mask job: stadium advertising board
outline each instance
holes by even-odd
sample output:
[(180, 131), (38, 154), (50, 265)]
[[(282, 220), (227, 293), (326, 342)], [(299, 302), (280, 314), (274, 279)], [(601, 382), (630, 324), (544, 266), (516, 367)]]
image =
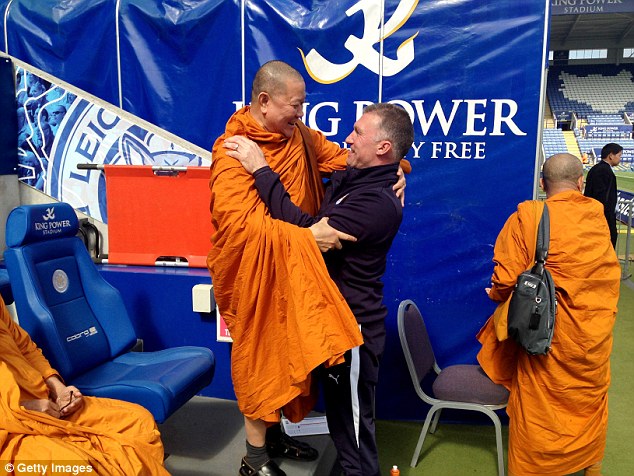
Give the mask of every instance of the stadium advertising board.
[(612, 137), (631, 138), (632, 132), (632, 125), (624, 124), (589, 124), (584, 127), (585, 137), (588, 138), (608, 138)]
[[(621, 165), (628, 163), (634, 163), (634, 149), (624, 148), (621, 155)], [(598, 161), (601, 157), (601, 148), (593, 148), (592, 150)], [(618, 141), (618, 139), (610, 139), (608, 140)]]
[(622, 190), (617, 190), (617, 198), (616, 219), (627, 225), (632, 225), (632, 216), (633, 216), (631, 207), (634, 205), (634, 193), (627, 192)]
[(552, 15), (573, 15), (588, 14), (611, 13), (630, 13), (634, 12), (634, 0), (551, 0), (550, 5)]

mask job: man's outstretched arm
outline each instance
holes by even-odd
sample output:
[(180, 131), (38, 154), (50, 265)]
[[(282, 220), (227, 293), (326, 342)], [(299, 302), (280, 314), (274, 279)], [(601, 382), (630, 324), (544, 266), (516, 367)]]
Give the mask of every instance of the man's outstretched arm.
[(294, 204), (279, 177), (269, 166), (262, 151), (256, 143), (244, 137), (235, 136), (225, 141), (226, 153), (240, 162), (247, 172), (251, 173), (254, 177), (256, 188), (261, 199), (267, 207), (272, 218), (278, 219), (298, 226), (310, 229), (320, 250), (324, 252), (334, 248), (338, 249), (342, 247), (341, 241), (356, 241), (355, 237), (337, 230), (328, 224), (328, 218), (324, 217), (320, 219), (302, 211), (299, 207)]

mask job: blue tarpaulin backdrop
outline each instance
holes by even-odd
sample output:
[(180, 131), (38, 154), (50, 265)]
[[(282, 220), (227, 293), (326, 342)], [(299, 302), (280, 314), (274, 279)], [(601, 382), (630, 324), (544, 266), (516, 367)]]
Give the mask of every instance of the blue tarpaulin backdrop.
[(385, 284), (385, 301), (389, 308), (387, 346), (378, 394), (378, 415), (382, 418), (419, 418), (423, 413), (411, 387), (396, 331), (396, 308), (402, 299), (416, 300), (426, 319), (440, 365), (474, 362), (478, 346), (474, 336), (495, 307), (485, 295), (493, 267), (492, 252), (496, 235), (517, 203), (533, 196), (542, 86), (546, 61), (547, 0), (479, 0), (441, 1), (392, 0), (294, 1), (278, 0), (236, 1), (120, 0), (118, 13), (113, 1), (98, 1), (0, 0), (0, 7), (7, 17), (4, 52), (86, 91), (209, 151), (229, 116), (249, 94), (251, 79), (259, 66), (270, 59), (281, 59), (295, 66), (307, 79), (306, 122), (342, 145), (365, 103), (392, 100), (409, 110), (417, 136), (408, 157), (414, 166), (407, 185), (404, 221), (389, 256)]
[(0, 175), (6, 175), (15, 174), (18, 160), (17, 147), (17, 124), (16, 107), (13, 71), (13, 66), (10, 60), (6, 58), (0, 58), (0, 166)]

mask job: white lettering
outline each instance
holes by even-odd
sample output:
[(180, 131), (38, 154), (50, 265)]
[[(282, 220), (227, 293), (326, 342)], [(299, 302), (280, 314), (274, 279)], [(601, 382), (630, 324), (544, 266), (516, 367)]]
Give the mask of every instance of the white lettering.
[[(523, 136), (527, 135), (514, 120), (519, 112), (518, 103), (511, 99), (451, 99), (451, 106), (438, 100), (426, 103), (422, 98), (406, 101), (399, 98), (388, 101), (405, 109), (413, 123), (427, 139), (459, 135), (471, 137), (498, 136), (512, 135)], [(442, 158), (483, 160), (486, 156), (485, 152), (486, 142), (480, 141), (448, 142), (427, 140), (413, 144), (413, 158)], [(320, 131), (327, 136), (339, 135), (339, 125), (342, 119), (339, 115), (342, 104), (334, 100), (313, 104), (304, 102), (304, 113), (305, 123), (310, 127)], [(364, 108), (373, 102), (365, 100), (354, 100), (351, 104), (356, 121), (363, 113)], [(430, 133), (433, 127), (440, 128), (440, 133)], [(46, 224), (36, 224), (37, 229), (43, 230)], [(241, 102), (233, 101), (237, 109), (241, 106)], [(323, 131), (318, 124), (326, 124), (327, 128)], [(55, 229), (61, 225), (55, 224), (48, 228)], [(348, 148), (347, 144), (341, 142), (340, 147)]]
[(420, 154), (419, 152), (422, 147), (425, 143), (426, 142), (419, 142), (418, 145), (415, 143), (412, 144), (412, 148), (414, 149), (414, 153), (413, 158), (420, 158)]
[(480, 160), (485, 158), (485, 142), (432, 142), (432, 151), (431, 158), (434, 159), (442, 158), (449, 159), (460, 159), (464, 160), (469, 159), (473, 159)]
[(479, 105), (486, 106), (487, 101), (488, 100), (484, 99), (479, 100), (464, 100), (467, 105), (467, 123), (465, 133), (462, 135), (478, 135), (482, 136), (486, 134), (486, 127), (480, 130), (479, 131), (475, 129), (475, 124), (476, 120), (480, 120), (483, 124), (486, 117), (486, 113), (476, 113), (476, 107)]
[[(330, 107), (337, 113), (339, 104), (336, 102), (324, 102), (316, 105), (311, 109), (308, 118), (308, 126), (312, 128), (320, 130), (317, 126), (317, 115), (322, 108), (326, 107)], [(322, 130), (323, 134), (327, 136), (332, 136), (338, 134), (338, 123), (342, 120), (339, 118), (330, 118), (326, 120), (331, 124), (330, 130)], [(305, 110), (304, 115), (306, 115), (306, 110), (307, 104), (304, 105)]]
[(446, 118), (442, 105), (439, 100), (436, 101), (429, 119), (426, 116), (423, 106), (424, 100), (413, 100), (412, 102), (414, 105), (420, 122), (423, 135), (427, 134), (431, 125), (435, 118), (438, 120), (445, 136), (447, 136), (450, 129), (459, 106), (464, 101), (460, 100), (452, 100), (453, 105), (449, 119)]
[(42, 474), (46, 474), (48, 469), (48, 465), (38, 463), (32, 464), (18, 463), (16, 467), (18, 473), (26, 472), (31, 473)]
[(357, 120), (362, 116), (364, 108), (373, 103), (370, 101), (353, 101), (353, 102), (356, 106), (355, 120)]
[[(493, 130), (491, 134), (493, 136), (499, 136), (506, 135), (501, 130), (501, 124), (505, 123), (514, 134), (518, 136), (523, 136), (527, 134), (520, 130), (512, 120), (518, 111), (518, 107), (515, 101), (507, 99), (492, 99), (491, 102), (493, 102), (495, 106), (494, 111), (494, 123)], [(502, 110), (504, 105), (508, 106), (510, 112), (507, 116), (503, 115)]]
[(84, 337), (88, 337), (94, 335), (98, 333), (97, 328), (93, 326), (88, 329), (84, 330), (73, 335), (67, 337), (66, 340), (67, 342), (71, 342), (80, 338)]
[(39, 222), (35, 222), (34, 227), (36, 231), (43, 231), (43, 234), (46, 234), (48, 232), (59, 229), (68, 227), (72, 226), (69, 220), (58, 220), (60, 221)]

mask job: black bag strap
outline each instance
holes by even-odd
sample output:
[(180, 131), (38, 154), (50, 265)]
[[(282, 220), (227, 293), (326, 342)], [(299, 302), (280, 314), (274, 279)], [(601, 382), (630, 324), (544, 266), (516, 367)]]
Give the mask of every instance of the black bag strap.
[(548, 253), (550, 236), (550, 224), (548, 206), (544, 201), (544, 206), (538, 229), (536, 248), (535, 253), (535, 263), (532, 272), (542, 275)]

